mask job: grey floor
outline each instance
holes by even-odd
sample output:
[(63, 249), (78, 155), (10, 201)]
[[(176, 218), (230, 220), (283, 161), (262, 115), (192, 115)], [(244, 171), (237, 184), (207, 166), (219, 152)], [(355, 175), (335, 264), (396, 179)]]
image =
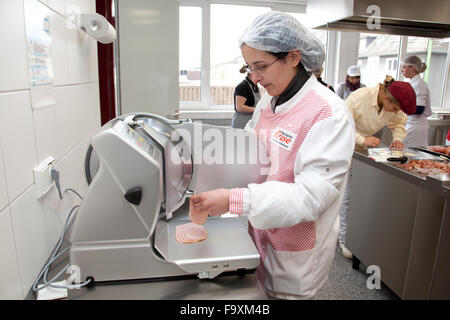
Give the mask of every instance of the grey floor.
[(352, 269), (352, 261), (344, 256), (338, 246), (337, 246), (332, 268), (330, 272), (328, 280), (316, 295), (315, 300), (399, 300), (399, 297), (381, 282), (381, 289), (368, 289), (367, 285), (367, 281), (371, 274), (366, 273), (367, 266), (361, 264), (359, 271)]

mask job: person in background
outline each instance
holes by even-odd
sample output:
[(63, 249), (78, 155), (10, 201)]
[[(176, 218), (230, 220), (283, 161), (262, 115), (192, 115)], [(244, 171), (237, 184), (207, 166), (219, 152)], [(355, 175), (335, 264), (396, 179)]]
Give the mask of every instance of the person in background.
[[(413, 115), (416, 111), (416, 99), (414, 90), (409, 83), (401, 81), (395, 81), (391, 76), (386, 76), (384, 83), (376, 85), (375, 87), (363, 88), (351, 94), (345, 101), (354, 119), (356, 132), (356, 143), (355, 150), (361, 153), (367, 154), (370, 147), (377, 147), (380, 141), (379, 138), (372, 136), (386, 125), (392, 132), (393, 140), (390, 146), (390, 149), (402, 150), (404, 147), (403, 140), (406, 135), (405, 125), (407, 121), (407, 115)], [(349, 207), (351, 184), (351, 169), (350, 171), (340, 211), (340, 220), (339, 245), (345, 257), (352, 259), (352, 253), (345, 246), (347, 223), (347, 219)]]
[(428, 146), (428, 127), (427, 117), (431, 116), (432, 112), (431, 109), (429, 88), (419, 74), (422, 73), (427, 69), (427, 65), (421, 61), (419, 57), (412, 55), (405, 57), (401, 65), (402, 69), (402, 73), (405, 78), (410, 79), (410, 83), (414, 90), (416, 95), (416, 99), (417, 109), (415, 114), (408, 116), (408, 120), (405, 127), (407, 131), (407, 135), (404, 140), (405, 147), (420, 146)]
[(271, 161), (268, 175), (265, 182), (232, 189), (217, 189), (201, 193), (190, 198), (190, 210), (196, 215), (217, 216), (227, 213), (247, 217), (250, 235), (260, 255), (261, 260), (257, 272), (257, 279), (269, 297), (284, 299), (303, 299), (312, 298), (326, 281), (331, 268), (337, 241), (339, 219), (338, 210), (344, 191), (345, 179), (349, 169), (355, 141), (354, 125), (350, 112), (342, 100), (321, 84), (308, 71), (323, 65), (325, 54), (321, 42), (295, 18), (285, 13), (271, 11), (256, 18), (241, 37), (239, 43), (243, 58), (256, 78), (256, 82), (264, 87), (267, 91), (258, 104), (252, 118), (244, 129), (255, 135), (266, 147), (267, 153)]
[(336, 90), (336, 94), (340, 97), (345, 100), (350, 94), (358, 89), (366, 86), (362, 83), (360, 81), (361, 76), (360, 67), (356, 65), (353, 65), (348, 68), (345, 82), (340, 83), (337, 88)]
[(251, 73), (247, 71), (245, 64), (240, 70), (240, 73), (247, 73), (246, 78), (235, 88), (234, 95), (234, 103), (235, 113), (232, 119), (232, 128), (239, 128), (243, 129), (252, 116), (256, 106), (260, 99), (261, 95), (257, 84), (255, 83), (254, 78)]
[(330, 85), (326, 83), (322, 80), (321, 75), (323, 71), (323, 67), (321, 65), (320, 68), (314, 69), (316, 70), (311, 70), (311, 71), (316, 77), (319, 83), (320, 83), (328, 88), (332, 91), (335, 92), (334, 88)]

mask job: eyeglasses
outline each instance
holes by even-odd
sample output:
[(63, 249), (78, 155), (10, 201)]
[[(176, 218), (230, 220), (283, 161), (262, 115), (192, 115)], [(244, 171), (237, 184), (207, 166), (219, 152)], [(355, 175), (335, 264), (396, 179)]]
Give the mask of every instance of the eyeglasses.
[(256, 66), (253, 68), (251, 68), (248, 64), (246, 67), (247, 72), (251, 73), (255, 73), (260, 75), (264, 72), (271, 66), (281, 58), (282, 57), (278, 57), (271, 63), (267, 65), (257, 66)]

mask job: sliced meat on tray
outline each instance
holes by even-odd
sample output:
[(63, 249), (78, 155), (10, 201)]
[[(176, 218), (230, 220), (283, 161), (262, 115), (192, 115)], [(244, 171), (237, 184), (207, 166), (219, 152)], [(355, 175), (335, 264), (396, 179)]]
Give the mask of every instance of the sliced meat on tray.
[(441, 174), (450, 173), (450, 164), (431, 160), (411, 160), (405, 164), (397, 166), (409, 171), (416, 172), (422, 174)]
[(429, 150), (440, 153), (447, 155), (450, 155), (450, 146), (431, 146), (427, 148), (429, 149)]
[(206, 239), (208, 235), (206, 229), (201, 225), (200, 225), (193, 223), (188, 223), (186, 224), (180, 225), (176, 227), (176, 240), (181, 243), (185, 244), (190, 243), (194, 243), (202, 241)]

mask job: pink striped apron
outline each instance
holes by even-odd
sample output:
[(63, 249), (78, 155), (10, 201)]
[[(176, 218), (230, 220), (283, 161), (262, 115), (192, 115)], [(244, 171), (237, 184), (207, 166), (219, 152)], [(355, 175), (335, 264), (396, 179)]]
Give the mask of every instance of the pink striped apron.
[[(271, 109), (270, 104), (261, 111), (259, 119), (255, 129), (259, 139), (266, 145), (268, 154), (271, 160), (271, 165), (268, 176), (266, 181), (277, 181), (289, 183), (294, 183), (294, 167), (297, 154), (305, 138), (314, 124), (332, 115), (331, 108), (327, 102), (311, 89), (298, 103), (285, 112), (274, 114)], [(292, 226), (262, 230), (254, 228), (249, 221), (249, 233), (255, 244), (260, 254), (261, 262), (257, 272), (257, 278), (264, 285), (265, 273), (264, 262), (267, 256), (267, 245), (271, 246), (274, 251), (298, 252), (313, 249), (316, 243), (316, 222), (310, 222), (303, 222)]]

